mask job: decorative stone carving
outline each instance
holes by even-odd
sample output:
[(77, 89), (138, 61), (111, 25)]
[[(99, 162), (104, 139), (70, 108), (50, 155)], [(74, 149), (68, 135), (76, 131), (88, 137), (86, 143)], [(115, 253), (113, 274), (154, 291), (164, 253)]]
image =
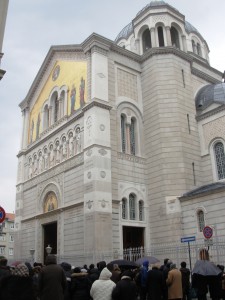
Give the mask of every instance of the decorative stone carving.
[(67, 159), (67, 143), (66, 138), (67, 137), (63, 136), (62, 141), (62, 159), (65, 160)]
[(105, 178), (106, 176), (106, 172), (105, 171), (101, 171), (100, 174), (101, 178)]
[(55, 159), (54, 154), (53, 144), (50, 145), (49, 161), (50, 167), (52, 167), (54, 166), (54, 157)]
[(104, 208), (106, 207), (106, 201), (103, 199), (101, 202), (101, 207)]
[(94, 201), (88, 200), (86, 203), (88, 209), (90, 210), (92, 207), (92, 202)]
[(56, 164), (60, 163), (60, 153), (61, 155), (60, 151), (61, 153), (60, 148), (60, 143), (58, 139), (56, 142), (55, 152), (56, 150)]
[(81, 138), (80, 127), (78, 127), (76, 128), (75, 139), (75, 153), (77, 154), (81, 152)]
[(103, 131), (105, 130), (105, 125), (103, 124), (100, 125), (100, 130)]
[(98, 151), (100, 155), (104, 156), (108, 153), (107, 152), (105, 149), (101, 148), (102, 149), (98, 149), (100, 150)]
[(92, 117), (90, 116), (89, 116), (86, 121), (86, 125), (88, 130), (88, 135), (91, 136), (92, 121)]
[(90, 157), (92, 155), (92, 151), (93, 150), (89, 149), (88, 150), (86, 153), (86, 155)]
[(69, 157), (72, 157), (74, 154), (74, 139), (73, 134), (71, 131), (69, 134)]
[(38, 168), (38, 173), (41, 173), (43, 170), (43, 160), (42, 151), (39, 152)]
[(88, 172), (87, 174), (87, 178), (90, 179), (91, 179), (92, 175), (91, 172)]

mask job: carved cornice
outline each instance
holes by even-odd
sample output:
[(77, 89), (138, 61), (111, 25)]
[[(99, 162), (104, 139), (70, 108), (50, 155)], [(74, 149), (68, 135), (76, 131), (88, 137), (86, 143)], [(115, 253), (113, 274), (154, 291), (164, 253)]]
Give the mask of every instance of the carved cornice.
[(220, 81), (205, 73), (197, 69), (192, 66), (191, 70), (192, 74), (200, 78), (204, 79), (204, 80), (213, 84), (221, 82), (222, 81)]
[(64, 211), (70, 210), (71, 208), (75, 208), (80, 206), (84, 203), (83, 199), (82, 201), (80, 201), (75, 204), (74, 204), (67, 206), (61, 207), (51, 211), (34, 215), (27, 218), (23, 218), (21, 221), (21, 223), (27, 222), (32, 220), (48, 218), (52, 216), (57, 215)]
[(94, 106), (109, 110), (113, 109), (111, 108), (113, 107), (106, 102), (97, 98), (93, 98), (90, 103), (86, 104), (82, 109), (83, 112), (85, 112), (93, 107), (96, 107)]
[(197, 121), (200, 121), (212, 116), (217, 114), (222, 111), (225, 111), (225, 105), (222, 105), (218, 107), (213, 109), (212, 110), (207, 112), (200, 115), (197, 115), (196, 118)]
[(133, 162), (140, 164), (146, 164), (146, 160), (147, 159), (136, 156), (123, 153), (119, 152), (117, 154), (117, 158), (120, 159)]

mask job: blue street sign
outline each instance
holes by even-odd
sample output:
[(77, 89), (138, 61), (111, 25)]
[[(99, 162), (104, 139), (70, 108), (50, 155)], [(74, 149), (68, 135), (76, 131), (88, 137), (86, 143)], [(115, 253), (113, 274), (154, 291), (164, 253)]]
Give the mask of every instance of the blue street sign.
[(196, 241), (196, 237), (195, 236), (191, 236), (189, 237), (185, 237), (181, 238), (181, 243), (190, 242)]

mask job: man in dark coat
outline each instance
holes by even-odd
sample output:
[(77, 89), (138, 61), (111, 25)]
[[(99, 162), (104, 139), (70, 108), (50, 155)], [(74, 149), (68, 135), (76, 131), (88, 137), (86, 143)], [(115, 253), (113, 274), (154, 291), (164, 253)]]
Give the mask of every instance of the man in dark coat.
[(137, 298), (137, 287), (134, 281), (133, 280), (134, 275), (131, 270), (126, 270), (128, 271), (123, 272), (121, 279), (121, 280), (116, 283), (116, 287), (113, 289), (112, 294), (112, 299), (115, 300), (136, 300)]
[(48, 255), (46, 259), (46, 266), (42, 268), (41, 272), (39, 274), (39, 288), (40, 300), (64, 300), (64, 292), (66, 288), (66, 277), (64, 271), (61, 266), (56, 264), (56, 256), (54, 255)]
[(162, 271), (160, 271), (159, 266), (156, 264), (152, 266), (152, 270), (148, 271), (147, 276), (147, 299), (150, 300), (161, 300), (163, 297), (163, 292), (165, 288), (166, 284), (164, 279)]
[(81, 269), (82, 268), (76, 267), (73, 272), (71, 276), (71, 299), (74, 300), (89, 300), (90, 298), (90, 291), (92, 283), (91, 280), (90, 280), (87, 272), (82, 272)]
[(6, 258), (2, 256), (1, 258), (0, 256), (0, 280), (2, 277), (12, 274), (10, 273), (10, 269), (7, 265), (8, 262)]
[(180, 271), (182, 275), (182, 286), (183, 296), (183, 300), (189, 299), (190, 283), (190, 271), (187, 267), (186, 269), (186, 262), (182, 261), (180, 265), (181, 265)]

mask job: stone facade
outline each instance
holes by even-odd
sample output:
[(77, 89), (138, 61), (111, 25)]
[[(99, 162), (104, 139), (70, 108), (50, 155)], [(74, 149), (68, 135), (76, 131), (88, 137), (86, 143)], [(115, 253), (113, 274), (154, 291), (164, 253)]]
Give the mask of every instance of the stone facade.
[[(20, 105), (23, 115), (23, 126), (21, 150), (18, 155), (18, 175), (16, 201), (16, 212), (15, 257), (25, 259), (31, 248), (35, 248), (35, 259), (43, 261), (47, 244), (52, 244), (52, 251), (60, 257), (87, 263), (95, 262), (103, 257), (109, 259), (129, 247), (141, 247), (149, 248), (155, 243), (178, 242), (183, 235), (199, 233), (196, 226), (190, 228), (188, 222), (196, 217), (197, 207), (205, 207), (208, 212), (217, 200), (217, 190), (214, 191), (215, 202), (210, 202), (207, 196), (201, 198), (200, 205), (198, 198), (180, 198), (186, 193), (217, 180), (215, 164), (210, 146), (215, 137), (223, 139), (224, 110), (219, 110), (213, 115), (205, 113), (200, 116), (196, 109), (195, 96), (204, 85), (219, 83), (221, 76), (220, 72), (210, 67), (208, 60), (208, 45), (198, 32), (189, 32), (186, 26), (185, 17), (168, 5), (160, 5), (148, 7), (136, 16), (133, 23), (138, 36), (135, 41), (132, 33), (126, 37), (121, 33), (115, 43), (96, 34), (92, 34), (79, 46), (57, 46), (51, 48), (25, 99)], [(152, 45), (151, 49), (144, 49), (143, 33), (147, 25), (151, 29)], [(198, 41), (202, 51), (196, 55), (188, 40)], [(164, 35), (164, 46), (158, 47), (162, 40), (156, 38), (159, 25)], [(179, 44), (171, 45), (174, 37), (173, 26), (177, 29)], [(71, 66), (81, 73), (80, 88), (75, 72), (71, 72)], [(212, 215), (206, 221), (214, 222), (216, 216)], [(85, 85), (85, 91), (82, 95), (82, 89)]]

